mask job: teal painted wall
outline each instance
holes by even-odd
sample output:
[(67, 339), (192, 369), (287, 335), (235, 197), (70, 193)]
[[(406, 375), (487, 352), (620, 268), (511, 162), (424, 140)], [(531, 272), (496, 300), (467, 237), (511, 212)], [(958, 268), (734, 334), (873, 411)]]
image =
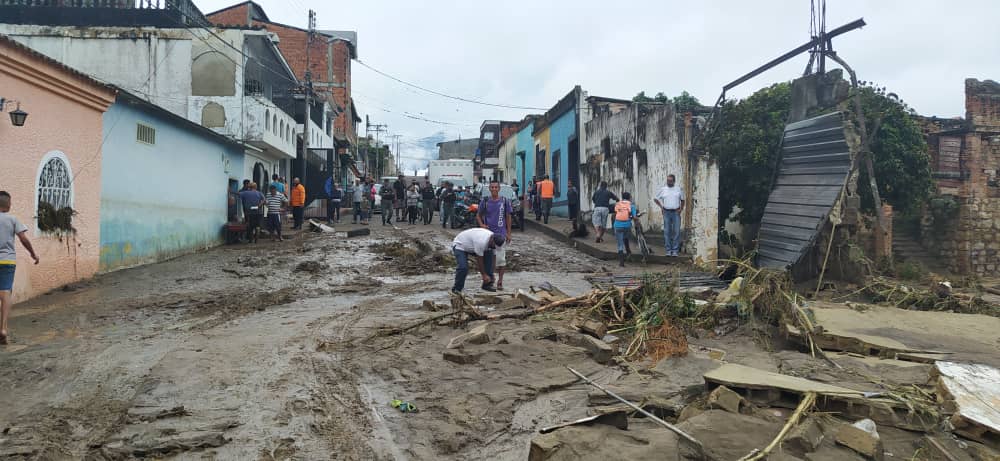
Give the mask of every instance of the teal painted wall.
[[(222, 228), (227, 220), (227, 187), (230, 179), (238, 179), (243, 169), (243, 149), (196, 130), (183, 123), (144, 106), (132, 105), (120, 98), (104, 115), (104, 132), (100, 233), (100, 270), (105, 271), (159, 261), (222, 243)], [(140, 122), (156, 129), (156, 140), (154, 146), (136, 140), (137, 126)]]
[(547, 153), (547, 161), (551, 163), (546, 167), (551, 176), (556, 169), (553, 163), (556, 151), (559, 151), (559, 175), (552, 213), (558, 216), (568, 216), (567, 195), (567, 180), (569, 176), (569, 141), (577, 135), (576, 126), (576, 109), (571, 109), (559, 116), (549, 127), (549, 149)]
[(535, 153), (534, 140), (532, 134), (534, 123), (529, 123), (516, 133), (516, 140), (515, 155), (519, 152), (526, 152), (525, 161), (526, 165), (523, 166), (519, 157), (515, 157), (516, 163), (515, 162), (516, 179), (521, 186), (521, 190), (525, 195), (530, 189), (530, 182), (535, 170), (534, 161), (534, 151)]

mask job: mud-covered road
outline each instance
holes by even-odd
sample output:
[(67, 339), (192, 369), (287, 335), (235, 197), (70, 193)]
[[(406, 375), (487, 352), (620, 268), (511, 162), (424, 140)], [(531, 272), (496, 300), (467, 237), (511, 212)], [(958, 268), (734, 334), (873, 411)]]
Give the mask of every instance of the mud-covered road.
[[(530, 436), (544, 421), (561, 421), (581, 411), (575, 403), (586, 399), (587, 390), (565, 374), (566, 363), (591, 372), (602, 369), (580, 348), (540, 339), (548, 333), (530, 325), (508, 330), (502, 349), (478, 358), (478, 366), (462, 366), (442, 359), (443, 345), (460, 330), (434, 326), (395, 338), (360, 342), (376, 328), (402, 324), (430, 315), (420, 307), (424, 299), (446, 303), (453, 276), (448, 267), (390, 258), (371, 249), (374, 243), (428, 243), (443, 254), (455, 231), (401, 224), (397, 228), (374, 225), (371, 237), (337, 238), (330, 234), (303, 234), (287, 242), (222, 247), (158, 264), (116, 272), (15, 306), (12, 327), (14, 343), (0, 351), (0, 459), (123, 459), (142, 458), (223, 459), (526, 459)], [(519, 271), (507, 275), (507, 291), (548, 280), (572, 295), (590, 288), (583, 275), (608, 265), (530, 231), (517, 234), (509, 254)], [(394, 398), (412, 401), (421, 412), (405, 415), (387, 405)]]

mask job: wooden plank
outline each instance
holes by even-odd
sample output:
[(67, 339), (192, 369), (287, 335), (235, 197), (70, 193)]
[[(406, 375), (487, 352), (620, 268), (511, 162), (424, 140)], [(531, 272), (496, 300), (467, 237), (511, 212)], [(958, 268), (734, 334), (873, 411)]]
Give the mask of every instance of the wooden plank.
[(793, 262), (797, 262), (802, 253), (801, 248), (797, 251), (792, 251), (773, 248), (765, 244), (768, 242), (761, 241), (758, 250), (760, 256), (778, 260)]
[(835, 174), (846, 175), (849, 170), (849, 165), (843, 164), (821, 165), (811, 166), (815, 164), (805, 164), (810, 166), (798, 164), (796, 165), (790, 165), (781, 169), (779, 174), (783, 176), (788, 175), (828, 174)]
[(779, 269), (783, 269), (792, 264), (794, 261), (788, 261), (775, 259), (766, 257), (762, 255), (758, 255), (758, 265), (759, 267)]
[(836, 175), (783, 175), (778, 177), (777, 181), (777, 185), (825, 186), (842, 186), (846, 180), (846, 175), (840, 174)]
[(844, 138), (843, 131), (843, 125), (838, 123), (839, 124), (828, 126), (830, 127), (812, 130), (808, 130), (789, 132), (785, 132), (784, 138), (784, 142), (786, 145), (790, 142), (800, 142), (805, 139), (814, 138), (819, 139), (825, 137), (835, 137)]
[(846, 151), (842, 152), (836, 152), (818, 155), (793, 157), (785, 157), (783, 160), (783, 165), (801, 164), (816, 163), (820, 162), (843, 163), (850, 164), (850, 154)]
[(843, 123), (843, 115), (839, 112), (834, 112), (830, 113), (792, 123), (787, 125), (784, 132), (793, 132), (811, 128), (816, 129), (821, 129), (826, 126)]
[(824, 221), (820, 218), (803, 216), (795, 216), (776, 214), (769, 214), (765, 213), (762, 219), (761, 223), (777, 226), (814, 230), (818, 228), (820, 224)]
[(807, 144), (802, 144), (782, 147), (785, 157), (795, 157), (799, 155), (820, 153), (843, 152), (849, 151), (846, 141), (842, 138), (837, 140), (812, 142)]
[(807, 229), (775, 226), (770, 224), (763, 223), (760, 229), (760, 233), (762, 240), (765, 236), (769, 236), (799, 240), (805, 242), (811, 241), (815, 231)]
[(789, 204), (774, 202), (769, 202), (765, 209), (765, 215), (770, 213), (798, 216), (806, 216), (818, 218), (825, 217), (829, 211), (829, 206), (802, 205), (794, 204)]
[(995, 448), (1000, 447), (1000, 370), (986, 365), (949, 362), (935, 362), (935, 369), (938, 379), (938, 400), (945, 405), (947, 410), (953, 410), (951, 421), (958, 433)]
[(838, 386), (832, 385), (797, 377), (770, 372), (732, 363), (727, 363), (703, 375), (704, 380), (711, 383), (742, 388), (757, 389), (778, 389), (801, 394), (809, 392), (825, 395), (849, 395), (862, 396), (865, 392)]
[(759, 246), (766, 246), (770, 248), (774, 248), (791, 251), (800, 252), (802, 249), (805, 242), (794, 240), (781, 240), (769, 239), (767, 240), (759, 240), (758, 242)]

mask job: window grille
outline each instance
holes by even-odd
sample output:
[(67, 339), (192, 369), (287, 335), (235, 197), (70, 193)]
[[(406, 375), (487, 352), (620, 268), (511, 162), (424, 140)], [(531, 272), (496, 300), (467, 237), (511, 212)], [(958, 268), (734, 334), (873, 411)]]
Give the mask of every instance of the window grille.
[(38, 184), (38, 200), (39, 204), (46, 203), (56, 210), (71, 206), (72, 186), (70, 174), (69, 170), (65, 162), (59, 158), (51, 158), (46, 163), (42, 169)]
[(137, 126), (136, 138), (138, 142), (151, 145), (155, 145), (156, 141), (156, 133), (154, 128), (150, 126), (140, 123), (138, 123)]

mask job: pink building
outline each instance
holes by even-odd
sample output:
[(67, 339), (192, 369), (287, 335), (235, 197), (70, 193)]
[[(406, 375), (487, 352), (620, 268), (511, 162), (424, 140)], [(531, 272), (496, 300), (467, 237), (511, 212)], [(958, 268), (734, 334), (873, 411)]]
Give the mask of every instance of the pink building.
[[(0, 189), (10, 192), (13, 202), (12, 213), (29, 228), (29, 234), (41, 260), (39, 266), (32, 265), (28, 253), (18, 246), (17, 269), (13, 291), (15, 302), (22, 301), (63, 285), (93, 276), (99, 267), (102, 122), (102, 115), (114, 101), (114, 89), (0, 35), (0, 97), (8, 101), (0, 118)], [(13, 127), (8, 112), (17, 108), (15, 100), (28, 115), (25, 126)]]

